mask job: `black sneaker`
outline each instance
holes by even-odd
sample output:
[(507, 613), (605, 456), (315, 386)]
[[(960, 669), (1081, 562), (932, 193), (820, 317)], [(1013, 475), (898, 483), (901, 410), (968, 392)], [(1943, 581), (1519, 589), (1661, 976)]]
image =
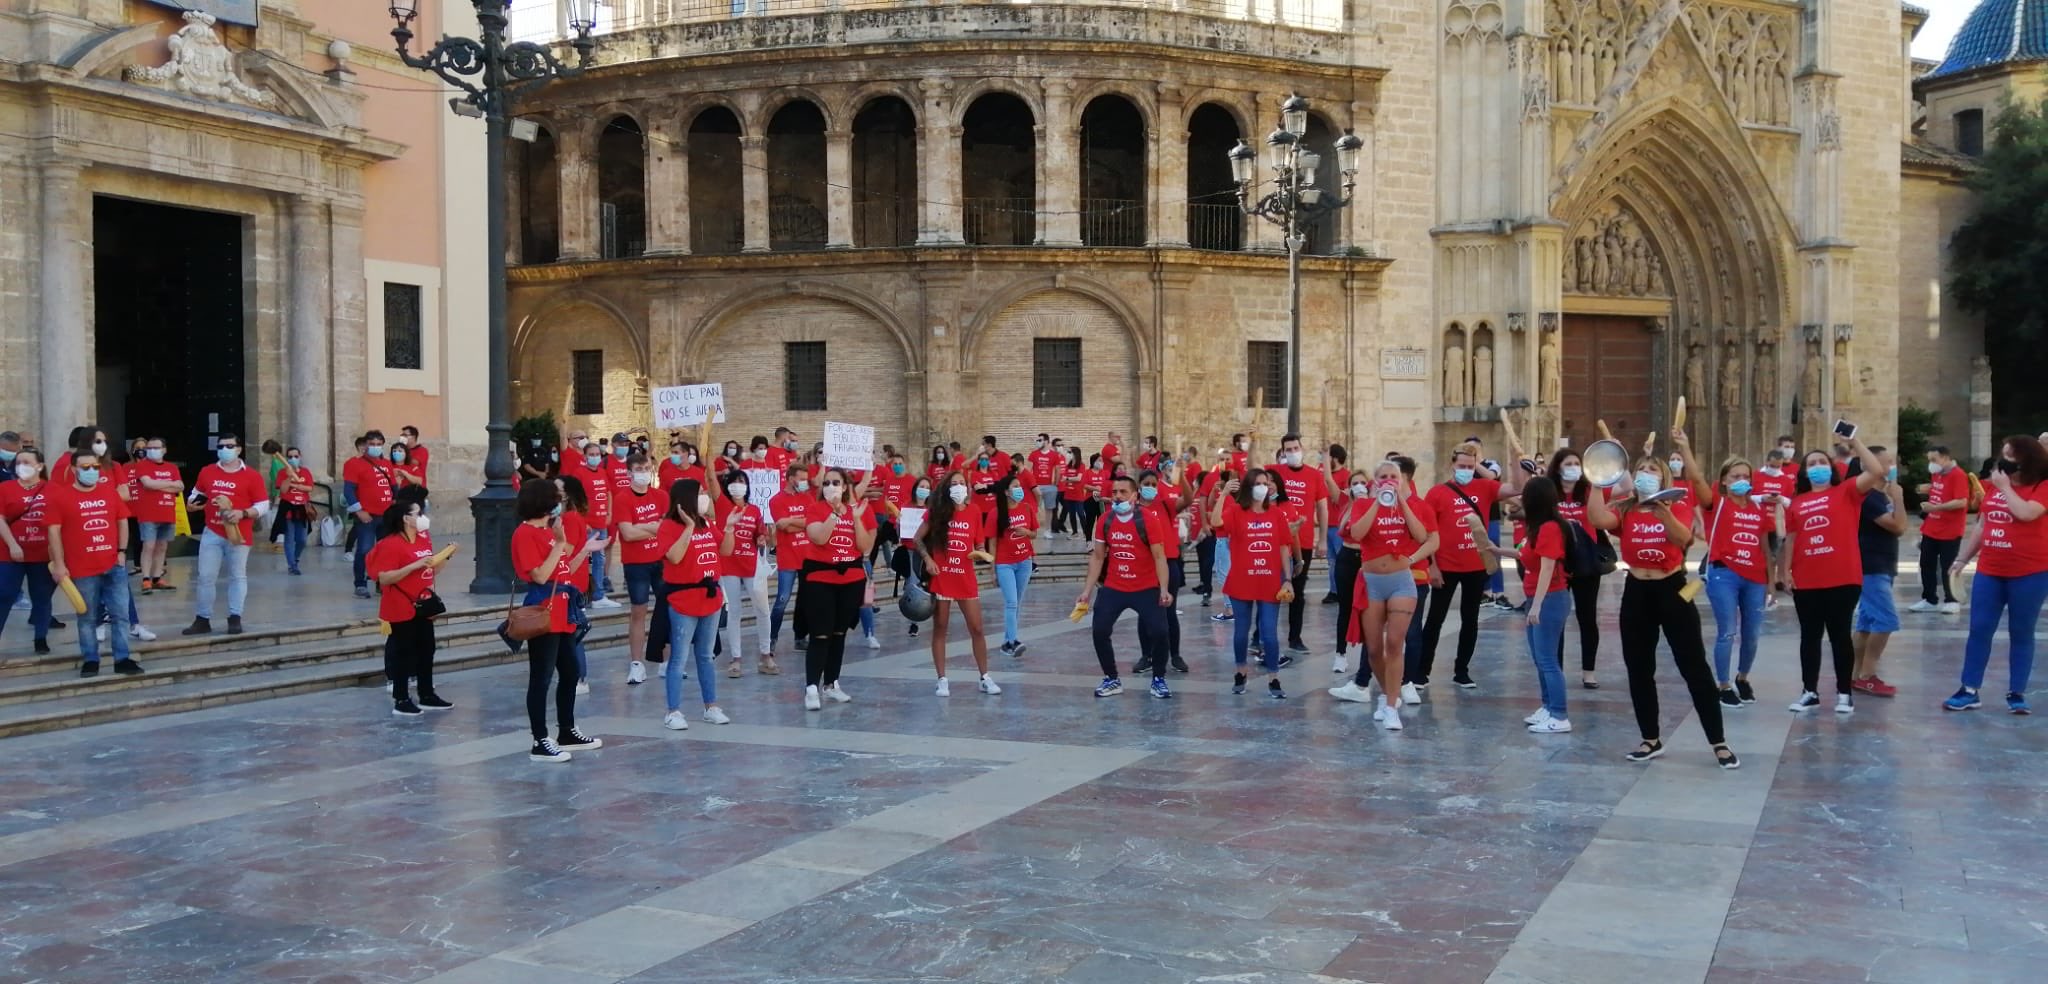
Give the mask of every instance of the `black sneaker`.
[(1287, 696), (1281, 684), (1278, 680), (1270, 680), (1268, 686), (1268, 696), (1275, 699), (1286, 699)]
[(80, 667), (80, 677), (85, 678), (97, 677), (99, 671), (99, 664), (96, 660), (89, 662), (81, 662)]
[(556, 743), (564, 749), (578, 750), (585, 749), (597, 749), (603, 746), (602, 740), (584, 735), (578, 728), (573, 727), (559, 733)]
[(436, 694), (424, 694), (417, 700), (417, 704), (424, 709), (433, 710), (445, 710), (452, 709), (454, 705)]
[(1131, 672), (1133, 676), (1142, 677), (1149, 674), (1151, 663), (1149, 659), (1142, 659), (1135, 663)]
[(1732, 687), (1720, 688), (1718, 695), (1720, 704), (1725, 707), (1742, 707), (1744, 702), (1736, 690)]
[(408, 697), (394, 700), (393, 716), (404, 717), (415, 717), (423, 714), (421, 707)]
[(1277, 659), (1276, 667), (1283, 669), (1292, 665), (1295, 661), (1294, 656), (1290, 654), (1283, 654)]
[[(919, 633), (919, 624), (914, 622), (908, 626), (907, 635), (911, 637), (916, 637)], [(797, 649), (801, 651), (805, 648), (800, 639)]]
[(230, 635), (236, 635), (243, 634), (243, 629), (241, 617), (237, 615), (229, 615), (226, 633)]
[(1735, 682), (1735, 687), (1741, 702), (1747, 704), (1756, 702), (1757, 698), (1748, 680), (1738, 678)]
[(1453, 682), (1456, 686), (1462, 689), (1476, 689), (1478, 685), (1468, 674), (1464, 673), (1455, 674)]
[(1234, 681), (1231, 693), (1235, 695), (1242, 695), (1246, 693), (1246, 674), (1240, 672), (1234, 674)]
[(1185, 674), (1190, 672), (1189, 666), (1180, 656), (1174, 656), (1170, 658), (1170, 666), (1177, 672)]
[(367, 586), (359, 585), (354, 588), (354, 596), (359, 599), (368, 599), (372, 597), (371, 593)]
[(530, 761), (556, 763), (567, 762), (571, 760), (571, 755), (552, 740), (545, 738), (532, 742), (529, 755)]
[(36, 639), (33, 644), (34, 654), (39, 655), (49, 655), (52, 651), (47, 639)]
[(145, 671), (138, 662), (131, 658), (118, 660), (114, 663), (114, 671), (118, 674), (126, 676), (142, 675)]
[(1012, 644), (1008, 654), (1013, 658), (1020, 658), (1027, 649), (1027, 644), (1020, 641)]
[(195, 617), (191, 625), (180, 633), (185, 636), (194, 636), (210, 634), (212, 630), (210, 619), (203, 617)]
[(61, 630), (67, 627), (66, 623), (53, 617), (48, 624), (48, 628), (52, 630)]
[(1334, 592), (1326, 593), (1320, 604), (1329, 605), (1336, 604), (1339, 600), (1337, 595)]
[(1725, 745), (1718, 745), (1712, 747), (1719, 767), (1725, 770), (1733, 770), (1740, 768), (1740, 761), (1737, 755)]
[(1660, 741), (1645, 741), (1625, 756), (1631, 762), (1645, 762), (1663, 755), (1666, 749)]

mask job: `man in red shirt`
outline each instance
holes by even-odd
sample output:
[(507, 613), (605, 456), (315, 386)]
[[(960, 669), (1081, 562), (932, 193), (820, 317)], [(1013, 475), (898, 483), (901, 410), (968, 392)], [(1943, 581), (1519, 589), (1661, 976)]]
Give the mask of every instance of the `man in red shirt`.
[(1961, 609), (1951, 589), (1948, 572), (1958, 555), (1967, 522), (1970, 488), (1967, 473), (1957, 465), (1946, 446), (1936, 445), (1927, 452), (1927, 467), (1930, 478), (1921, 508), (1923, 516), (1919, 558), (1922, 598), (1907, 609), (1913, 612), (1957, 613)]
[[(1465, 446), (1453, 452), (1451, 479), (1431, 489), (1423, 498), (1436, 520), (1442, 543), (1434, 559), (1427, 618), (1424, 625), (1421, 651), (1411, 678), (1403, 682), (1426, 688), (1438, 642), (1453, 596), (1459, 597), (1461, 616), (1454, 681), (1461, 689), (1475, 687), (1468, 670), (1476, 646), (1480, 607), (1486, 596), (1489, 576), (1482, 555), (1483, 523), (1500, 494), (1500, 482), (1478, 476), (1478, 456)], [(1478, 519), (1479, 533), (1474, 530), (1473, 517)]]
[(798, 444), (796, 432), (786, 427), (776, 427), (774, 434), (774, 442), (768, 449), (765, 459), (766, 467), (787, 475), (788, 467), (796, 461)]
[[(806, 514), (811, 504), (818, 501), (804, 466), (792, 460), (786, 467), (783, 490), (771, 498), (768, 510), (774, 533), (777, 584), (771, 608), (770, 625), (770, 648), (778, 640), (788, 604), (797, 588), (808, 545)], [(808, 639), (798, 632), (796, 646), (799, 651), (806, 649)]]
[(1057, 515), (1057, 487), (1055, 483), (1055, 472), (1062, 460), (1063, 454), (1054, 447), (1047, 433), (1039, 433), (1036, 438), (1035, 449), (1027, 455), (1027, 462), (1030, 472), (1030, 486), (1034, 489), (1041, 508), (1041, 536), (1051, 538)]
[[(1797, 452), (1775, 448), (1766, 455), (1763, 463), (1754, 473), (1751, 491), (1758, 504), (1770, 511), (1789, 503), (1796, 491)], [(1766, 596), (1766, 610), (1777, 607), (1777, 593), (1783, 590), (1785, 581), (1784, 560), (1782, 553), (1783, 538), (1777, 531), (1767, 534), (1769, 555), (1769, 589)]]
[(1126, 475), (1115, 480), (1111, 506), (1094, 531), (1087, 578), (1076, 608), (1093, 607), (1092, 635), (1098, 661), (1105, 675), (1095, 692), (1097, 697), (1119, 696), (1123, 690), (1110, 637), (1116, 621), (1124, 611), (1136, 612), (1141, 657), (1153, 674), (1150, 692), (1157, 699), (1171, 698), (1164, 676), (1168, 665), (1166, 613), (1172, 602), (1164, 547), (1173, 531), (1155, 514), (1139, 508), (1138, 481)]
[[(575, 478), (583, 488), (590, 507), (589, 524), (592, 529), (610, 529), (612, 522), (612, 503), (615, 486), (609, 461), (611, 456), (603, 444), (591, 441), (583, 430), (572, 430), (559, 469), (559, 475)], [(589, 566), (592, 586), (600, 589), (607, 555), (603, 551), (590, 554)], [(607, 549), (610, 543), (608, 538), (605, 542)]]
[(81, 657), (80, 676), (95, 677), (99, 668), (98, 612), (104, 612), (111, 621), (109, 634), (119, 674), (134, 675), (144, 671), (129, 652), (129, 577), (124, 561), (129, 510), (112, 483), (100, 482), (102, 458), (90, 448), (74, 452), (65, 485), (50, 484), (44, 507), (51, 579), (61, 585), (68, 578), (84, 601), (87, 614), (76, 621)]
[(385, 437), (380, 430), (370, 430), (363, 437), (361, 455), (351, 458), (343, 467), (343, 498), (355, 521), (351, 534), (352, 569), (356, 598), (371, 599), (366, 569), (367, 557), (375, 542), (376, 521), (390, 506), (397, 487), (396, 477), (386, 458)]
[(130, 479), (135, 491), (131, 505), (138, 527), (142, 548), (140, 560), (143, 594), (172, 589), (162, 579), (166, 572), (168, 547), (175, 536), (176, 511), (184, 492), (184, 484), (179, 469), (165, 461), (166, 445), (161, 437), (151, 437), (146, 440), (142, 456), (130, 467)]
[(425, 478), (430, 460), (430, 450), (420, 443), (419, 430), (410, 424), (401, 428), (401, 439), (408, 449), (408, 460), (421, 478), (420, 488), (427, 488)]
[[(1288, 646), (1291, 654), (1300, 655), (1309, 651), (1302, 637), (1308, 593), (1306, 587), (1312, 562), (1325, 547), (1329, 522), (1329, 493), (1326, 475), (1320, 468), (1305, 463), (1305, 451), (1299, 434), (1287, 434), (1282, 438), (1281, 461), (1271, 469), (1279, 479), (1286, 493), (1288, 503), (1296, 509), (1301, 520), (1297, 545), (1302, 561), (1293, 572), (1292, 583), (1294, 598), (1289, 605)], [(1293, 662), (1290, 656), (1280, 661), (1283, 667)]]
[(670, 502), (668, 491), (655, 487), (656, 466), (643, 455), (628, 458), (628, 489), (614, 501), (614, 513), (625, 580), (632, 609), (629, 615), (629, 684), (645, 683), (646, 675), (642, 654), (648, 650), (648, 628), (654, 604), (667, 602), (662, 578), (663, 550), (658, 540), (662, 518), (667, 514)]
[(1106, 433), (1107, 441), (1100, 451), (1102, 462), (1102, 466), (1106, 471), (1113, 472), (1117, 464), (1121, 463), (1121, 436), (1114, 431)]
[(254, 521), (269, 511), (268, 491), (259, 473), (240, 459), (241, 447), (235, 435), (223, 435), (216, 448), (217, 462), (203, 467), (193, 485), (191, 500), (204, 508), (205, 528), (201, 534), (194, 581), (195, 619), (183, 633), (188, 636), (210, 634), (215, 584), (224, 559), (228, 567), (228, 634), (242, 634), (242, 615), (247, 593), (247, 563), (254, 532)]
[[(609, 482), (609, 501), (613, 504), (611, 534), (607, 541), (607, 553), (593, 559), (595, 564), (592, 575), (592, 590), (589, 608), (597, 610), (613, 610), (621, 607), (620, 603), (607, 597), (614, 584), (609, 576), (610, 544), (617, 541), (618, 504), (632, 491), (631, 473), (628, 461), (639, 445), (621, 431), (613, 435), (610, 445), (610, 452), (604, 463)], [(717, 476), (707, 471), (703, 487), (715, 488)]]

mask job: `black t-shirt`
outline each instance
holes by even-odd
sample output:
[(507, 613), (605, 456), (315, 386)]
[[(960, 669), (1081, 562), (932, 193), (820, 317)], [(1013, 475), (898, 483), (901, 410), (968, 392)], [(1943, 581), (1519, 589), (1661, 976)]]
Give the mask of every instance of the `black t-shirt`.
[(521, 464), (545, 475), (551, 474), (554, 466), (553, 455), (555, 449), (547, 446), (534, 447), (530, 445), (520, 451)]
[(1889, 496), (1881, 490), (1870, 490), (1864, 495), (1858, 527), (1858, 536), (1863, 574), (1895, 575), (1897, 571), (1899, 536), (1878, 526), (1877, 520), (1893, 511)]

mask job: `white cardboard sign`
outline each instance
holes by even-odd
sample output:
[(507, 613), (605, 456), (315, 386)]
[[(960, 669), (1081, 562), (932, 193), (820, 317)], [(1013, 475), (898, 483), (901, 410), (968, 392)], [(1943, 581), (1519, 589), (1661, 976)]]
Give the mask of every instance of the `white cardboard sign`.
[(874, 468), (874, 444), (875, 432), (873, 427), (833, 422), (827, 422), (824, 429), (822, 463), (827, 467), (863, 471)]
[(746, 469), (744, 473), (748, 481), (748, 502), (766, 509), (772, 499), (780, 490), (780, 473), (772, 469)]
[(723, 406), (722, 384), (709, 383), (657, 388), (651, 396), (655, 413), (654, 427), (658, 431), (669, 431), (702, 424), (708, 419), (713, 423), (723, 424), (726, 419)]
[(922, 527), (926, 514), (926, 509), (921, 507), (902, 507), (899, 511), (899, 536), (904, 540), (910, 540), (915, 538)]

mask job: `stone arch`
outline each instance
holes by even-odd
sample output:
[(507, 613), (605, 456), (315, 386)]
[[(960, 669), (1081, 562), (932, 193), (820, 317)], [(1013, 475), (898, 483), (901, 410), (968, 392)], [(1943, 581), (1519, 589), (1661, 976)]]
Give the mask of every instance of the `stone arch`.
[(850, 119), (838, 112), (838, 104), (808, 86), (783, 86), (762, 94), (753, 118), (759, 125), (752, 125), (747, 132), (751, 135), (765, 135), (770, 121), (789, 104), (800, 101), (810, 102), (817, 109), (824, 122), (826, 132), (845, 128)]
[(699, 319), (683, 345), (684, 373), (700, 372), (706, 364), (704, 345), (717, 329), (752, 309), (779, 299), (795, 296), (810, 297), (832, 301), (861, 312), (881, 325), (893, 338), (903, 358), (906, 371), (922, 371), (921, 354), (903, 320), (881, 300), (866, 292), (837, 283), (822, 281), (793, 280), (743, 290), (723, 299)]
[[(625, 430), (646, 424), (648, 371), (645, 338), (617, 306), (597, 294), (573, 289), (556, 296), (520, 322), (513, 336), (514, 415), (523, 416), (551, 409), (565, 426), (583, 426), (595, 431)], [(603, 412), (592, 414), (574, 413), (574, 352), (594, 349), (602, 352)]]
[[(976, 358), (961, 375), (973, 432), (993, 434), (1011, 444), (1040, 431), (1061, 434), (1073, 442), (1092, 441), (1111, 431), (1139, 434), (1146, 389), (1141, 340), (1128, 316), (1098, 292), (1075, 290), (1071, 286), (1010, 292), (986, 308), (968, 347)], [(1047, 351), (1047, 372), (1041, 377), (1038, 364), (1041, 345), (1062, 346), (1062, 352)], [(986, 372), (973, 370), (983, 349), (990, 359)]]
[(629, 120), (644, 133), (648, 131), (652, 114), (643, 104), (617, 101), (608, 101), (598, 105), (579, 109), (576, 115), (596, 127), (595, 132), (601, 133), (616, 118), (623, 117)]
[(910, 109), (920, 129), (924, 126), (924, 108), (922, 96), (913, 88), (894, 81), (883, 80), (866, 83), (855, 89), (843, 99), (839, 107), (840, 117), (845, 120), (847, 128), (868, 105), (878, 99), (892, 96), (904, 102)]
[(963, 127), (967, 112), (980, 97), (994, 93), (1006, 94), (1020, 99), (1030, 110), (1035, 125), (1044, 125), (1045, 115), (1042, 93), (1033, 91), (1033, 87), (1019, 80), (1006, 78), (983, 78), (966, 85), (953, 99), (950, 124), (955, 128)]
[(742, 134), (747, 133), (753, 124), (753, 117), (742, 104), (728, 93), (712, 92), (694, 95), (678, 104), (672, 111), (678, 132), (687, 132), (695, 120), (707, 109), (722, 108), (729, 112), (738, 123)]
[[(809, 439), (821, 434), (826, 420), (868, 424), (877, 428), (877, 441), (904, 445), (912, 430), (913, 388), (902, 383), (918, 366), (899, 319), (870, 296), (837, 285), (797, 281), (739, 292), (699, 320), (684, 345), (684, 379), (723, 382), (727, 398), (727, 433), (737, 435), (768, 434), (777, 426), (792, 426)], [(792, 409), (788, 376), (791, 344), (822, 343), (826, 348), (824, 409)]]
[(1073, 94), (1072, 102), (1077, 114), (1097, 98), (1107, 95), (1120, 97), (1137, 110), (1146, 130), (1157, 129), (1160, 109), (1156, 92), (1149, 92), (1136, 84), (1121, 80), (1097, 80)]
[(1220, 89), (1207, 88), (1195, 91), (1186, 98), (1181, 109), (1179, 123), (1182, 130), (1189, 129), (1197, 112), (1207, 105), (1216, 106), (1231, 115), (1239, 133), (1249, 136), (1255, 135), (1264, 137), (1256, 131), (1257, 113), (1253, 100), (1243, 93)]
[(981, 357), (989, 324), (1001, 312), (1033, 294), (1044, 292), (1063, 292), (1081, 295), (1099, 303), (1115, 316), (1130, 336), (1131, 350), (1135, 357), (1135, 372), (1150, 373), (1154, 368), (1154, 357), (1147, 340), (1147, 323), (1120, 294), (1109, 286), (1085, 277), (1056, 274), (1022, 279), (995, 293), (975, 312), (964, 334), (961, 347), (961, 372), (979, 371), (983, 361)]

